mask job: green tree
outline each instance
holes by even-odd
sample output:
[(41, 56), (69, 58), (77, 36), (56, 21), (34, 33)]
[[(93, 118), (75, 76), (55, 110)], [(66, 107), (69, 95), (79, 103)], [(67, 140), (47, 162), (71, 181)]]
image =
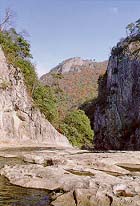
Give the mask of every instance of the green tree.
[(135, 30), (135, 24), (133, 23), (131, 23), (127, 25), (126, 28), (127, 34), (128, 34), (132, 35)]
[[(80, 147), (86, 145), (92, 144), (93, 136), (93, 132), (90, 126), (90, 122), (88, 118), (83, 111), (79, 110), (74, 111), (70, 113), (66, 117), (60, 126), (60, 122), (58, 105), (63, 104), (64, 100), (63, 92), (59, 90), (59, 86), (51, 87), (46, 87), (42, 85), (39, 81), (36, 73), (35, 68), (31, 61), (30, 44), (21, 34), (17, 33), (15, 29), (13, 27), (7, 31), (0, 31), (0, 44), (4, 51), (8, 63), (13, 65), (15, 68), (19, 68), (23, 74), (25, 83), (27, 87), (28, 92), (32, 97), (34, 101), (33, 106), (38, 107), (45, 116), (56, 128), (60, 128), (63, 134), (67, 136), (72, 144)], [(64, 78), (60, 73), (53, 77), (58, 80)], [(7, 87), (6, 83), (3, 87), (3, 88)]]
[(38, 107), (40, 110), (45, 116), (54, 126), (57, 124), (58, 118), (57, 103), (54, 90), (53, 89), (48, 87), (48, 88), (41, 85), (38, 79), (35, 69), (34, 65), (32, 64), (30, 58), (31, 60), (32, 55), (30, 53), (30, 44), (24, 38), (21, 34), (18, 34), (14, 28), (12, 28), (7, 31), (1, 32), (0, 33), (0, 44), (2, 47), (7, 58), (8, 63), (13, 65), (15, 67), (20, 69), (23, 74), (25, 83), (27, 87), (28, 92), (32, 97), (34, 101), (34, 105)]
[(35, 102), (36, 106), (40, 108), (40, 110), (45, 116), (53, 125), (57, 127), (58, 119), (57, 101), (57, 100), (53, 89), (49, 87), (45, 87), (40, 84), (38, 84), (35, 88), (33, 94), (33, 98)]
[(11, 28), (10, 30), (2, 32), (0, 32), (0, 44), (2, 47), (7, 58), (8, 63), (14, 65), (12, 66), (20, 68), (24, 76), (25, 82), (28, 90), (31, 95), (32, 92), (32, 88), (33, 90), (34, 85), (38, 78), (37, 79), (37, 74), (36, 74), (34, 65), (31, 63), (30, 58), (32, 57), (30, 53), (30, 44), (20, 35), (14, 30), (16, 29)]
[(93, 139), (93, 130), (92, 130), (90, 125), (90, 121), (86, 115), (84, 111), (80, 110), (76, 110), (71, 112), (70, 113), (64, 120), (64, 122), (60, 127), (63, 134), (68, 137), (69, 141), (73, 144), (72, 145), (80, 147), (84, 145), (92, 145)]
[(136, 27), (139, 34), (140, 32), (140, 20), (139, 18), (136, 22)]
[(131, 35), (129, 36), (140, 33), (140, 19), (139, 19), (133, 23), (128, 24), (126, 27), (126, 29), (127, 35)]

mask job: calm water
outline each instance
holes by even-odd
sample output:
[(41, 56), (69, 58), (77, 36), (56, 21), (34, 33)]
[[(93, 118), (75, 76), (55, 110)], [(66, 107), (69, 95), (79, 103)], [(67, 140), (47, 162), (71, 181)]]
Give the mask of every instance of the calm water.
[[(1, 176), (0, 177), (0, 206), (49, 206), (49, 197), (47, 191), (39, 189), (34, 189), (24, 188), (10, 184), (8, 180), (5, 177)], [(23, 165), (23, 161), (17, 158), (6, 158), (0, 157), (0, 168), (2, 168), (3, 167), (5, 163), (9, 165), (20, 164), (22, 163)]]

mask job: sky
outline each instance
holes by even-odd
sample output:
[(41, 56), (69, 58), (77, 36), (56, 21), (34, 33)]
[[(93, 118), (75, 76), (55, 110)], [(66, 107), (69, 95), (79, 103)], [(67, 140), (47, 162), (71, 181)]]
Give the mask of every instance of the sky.
[(121, 38), (126, 36), (125, 28), (128, 24), (137, 20), (140, 16), (140, 0), (0, 0), (0, 20), (3, 17), (5, 9), (9, 7), (15, 12), (14, 25), (18, 32), (25, 29), (30, 35), (27, 39), (31, 44), (31, 52), (33, 56), (33, 61), (36, 65), (39, 76), (45, 73), (49, 72), (49, 70), (64, 60), (73, 57), (80, 57), (84, 59), (94, 59), (97, 61), (103, 61), (109, 58), (111, 49)]

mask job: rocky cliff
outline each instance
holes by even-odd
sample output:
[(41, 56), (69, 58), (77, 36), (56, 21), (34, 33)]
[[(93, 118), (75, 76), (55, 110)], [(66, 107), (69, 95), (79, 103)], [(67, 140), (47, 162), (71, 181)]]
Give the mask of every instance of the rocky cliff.
[(0, 48), (0, 142), (3, 143), (9, 142), (18, 143), (18, 142), (25, 143), (44, 143), (53, 145), (54, 144), (56, 145), (69, 146), (69, 142), (68, 142), (67, 138), (57, 132), (49, 122), (45, 119), (43, 114), (41, 114), (39, 110), (34, 107), (33, 102), (30, 96), (28, 95), (22, 74), (19, 69), (7, 64), (6, 59), (2, 50)]
[(96, 104), (94, 115), (94, 128), (95, 136), (94, 141), (96, 149), (106, 149), (129, 150), (140, 150), (140, 35), (138, 34), (127, 38), (119, 42), (116, 47), (113, 48), (109, 62), (106, 74), (99, 80), (99, 93), (98, 98), (95, 104)]
[(90, 68), (96, 70), (97, 73), (99, 69), (100, 70), (103, 70), (106, 65), (107, 61), (101, 62), (95, 62), (95, 61), (91, 59), (92, 60), (83, 60), (82, 58), (78, 57), (72, 57), (74, 58), (70, 58), (65, 60), (58, 65), (52, 69), (51, 69), (50, 73), (59, 73), (63, 74), (73, 72), (79, 72), (83, 70), (85, 68)]

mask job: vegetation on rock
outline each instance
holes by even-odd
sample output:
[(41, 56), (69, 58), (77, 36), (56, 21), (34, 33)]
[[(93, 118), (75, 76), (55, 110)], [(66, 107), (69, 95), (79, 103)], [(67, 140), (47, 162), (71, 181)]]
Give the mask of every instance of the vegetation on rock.
[(95, 135), (94, 139), (95, 149), (106, 150), (110, 149), (113, 150), (139, 150), (140, 146), (139, 141), (140, 128), (139, 111), (139, 98), (140, 84), (139, 80), (140, 76), (140, 19), (134, 23), (127, 26), (129, 30), (129, 36), (117, 43), (117, 44), (112, 50), (111, 55), (108, 66), (107, 72), (104, 76), (99, 78), (99, 93), (97, 98), (95, 107), (92, 118), (93, 122)]
[(41, 111), (49, 121), (53, 123), (56, 121), (57, 117), (57, 108), (56, 104), (55, 95), (52, 90), (51, 88), (47, 88), (42, 85), (41, 84), (38, 79), (35, 69), (35, 67), (31, 62), (32, 55), (30, 53), (30, 45), (24, 38), (21, 34), (18, 34), (13, 28), (7, 31), (0, 32), (0, 45), (1, 45), (3, 49), (8, 62), (10, 64), (17, 68), (21, 68), (20, 69), (23, 74), (26, 86), (27, 86), (28, 93), (32, 96), (35, 104)]
[(58, 118), (57, 101), (55, 93), (53, 89), (49, 87), (45, 87), (38, 83), (38, 84), (35, 88), (33, 94), (33, 98), (36, 104), (40, 109), (40, 110), (45, 116), (53, 125), (57, 127), (58, 119)]
[[(78, 146), (82, 146), (84, 144), (91, 144), (93, 139), (93, 132), (90, 127), (90, 123), (87, 117), (84, 112), (79, 110), (70, 112), (63, 122), (60, 116), (61, 111), (60, 106), (67, 108), (64, 103), (67, 98), (59, 86), (58, 81), (63, 78), (63, 75), (53, 75), (56, 81), (55, 87), (43, 86), (38, 79), (35, 69), (35, 67), (31, 61), (32, 56), (30, 52), (30, 44), (21, 34), (17, 33), (15, 29), (12, 28), (7, 31), (0, 31), (0, 44), (3, 50), (7, 59), (7, 63), (14, 66), (15, 68), (19, 68), (23, 74), (25, 82), (29, 95), (33, 98), (34, 102), (33, 106), (37, 106), (40, 110), (51, 123), (60, 131), (69, 138), (70, 142), (74, 145)], [(5, 88), (7, 85), (4, 84), (3, 87)]]
[(4, 51), (6, 57), (9, 64), (11, 64), (15, 67), (16, 67), (20, 68), (23, 73), (25, 80), (25, 82), (29, 92), (31, 93), (34, 85), (37, 80), (37, 76), (33, 65), (30, 60), (31, 56), (32, 57), (30, 53), (30, 44), (19, 34), (14, 30), (16, 29), (11, 29), (8, 31), (0, 32), (0, 43)]
[[(70, 122), (69, 124), (65, 124), (66, 118), (75, 112), (80, 108), (85, 110), (84, 106), (80, 106), (86, 103), (84, 102), (91, 102), (97, 95), (98, 85), (98, 81), (99, 75), (103, 75), (106, 69), (107, 65), (107, 61), (101, 62), (97, 62), (90, 60), (82, 60), (81, 58), (75, 57), (76, 58), (71, 58), (64, 61), (54, 68), (47, 74), (43, 75), (41, 78), (42, 83), (49, 86), (55, 90), (55, 93), (57, 97), (57, 101), (59, 116), (59, 121), (58, 128), (63, 134), (67, 135), (72, 143), (78, 145), (86, 144), (85, 141), (84, 137), (79, 137), (81, 135), (79, 135), (81, 131), (77, 132), (79, 128), (75, 128), (75, 126), (71, 127)], [(77, 143), (77, 139), (83, 143), (81, 144)], [(79, 139), (81, 139), (83, 138), (83, 142)], [(91, 142), (89, 141), (90, 145), (92, 141)], [(73, 134), (73, 138), (72, 140), (72, 136)]]
[(139, 33), (140, 33), (140, 19), (139, 19), (133, 23), (129, 23), (126, 27), (126, 30), (127, 34), (131, 36), (131, 35), (135, 35)]
[(73, 62), (76, 58), (72, 58), (67, 60), (66, 60), (53, 69), (49, 73), (42, 76), (41, 80), (45, 86), (46, 85), (53, 87), (56, 91), (57, 88), (57, 94), (58, 98), (63, 99), (63, 106), (62, 104), (62, 100), (59, 105), (60, 116), (63, 120), (66, 115), (67, 115), (67, 111), (71, 111), (78, 108), (82, 104), (86, 101), (88, 101), (96, 97), (97, 95), (98, 86), (97, 82), (99, 77), (99, 75), (104, 74), (105, 71), (107, 66), (107, 61), (97, 63), (90, 60), (84, 60), (77, 58), (80, 62), (80, 63), (75, 65)]

